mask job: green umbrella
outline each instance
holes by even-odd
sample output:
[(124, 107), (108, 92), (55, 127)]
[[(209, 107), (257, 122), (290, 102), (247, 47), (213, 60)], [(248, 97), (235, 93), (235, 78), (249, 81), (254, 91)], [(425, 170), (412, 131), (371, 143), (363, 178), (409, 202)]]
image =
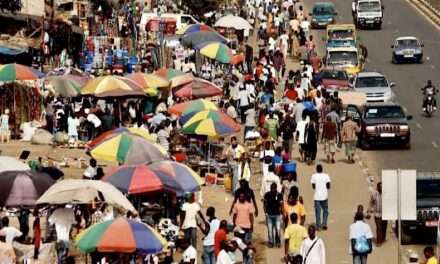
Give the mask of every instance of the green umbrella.
[(48, 81), (51, 86), (50, 88), (51, 92), (57, 96), (74, 97), (80, 94), (81, 87), (83, 87), (88, 82), (88, 78), (74, 75), (63, 75), (61, 76), (54, 76), (47, 78)]

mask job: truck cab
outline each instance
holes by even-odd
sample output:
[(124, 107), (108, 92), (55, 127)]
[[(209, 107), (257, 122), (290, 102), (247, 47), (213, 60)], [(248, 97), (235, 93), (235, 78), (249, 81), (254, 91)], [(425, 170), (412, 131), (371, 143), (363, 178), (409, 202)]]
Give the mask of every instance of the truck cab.
[(353, 17), (355, 24), (358, 28), (374, 28), (381, 29), (382, 24), (383, 20), (383, 12), (384, 8), (381, 0), (355, 0), (352, 4), (352, 11)]
[(332, 25), (328, 25), (326, 31), (326, 37), (324, 37), (324, 41), (326, 41), (326, 48), (350, 47), (357, 47), (357, 42), (358, 38), (355, 25), (353, 24), (336, 24)]
[(363, 61), (359, 52), (356, 47), (339, 47), (337, 48), (327, 48), (326, 55), (324, 59), (324, 63), (327, 68), (332, 68), (345, 70), (348, 75), (352, 77), (363, 69)]

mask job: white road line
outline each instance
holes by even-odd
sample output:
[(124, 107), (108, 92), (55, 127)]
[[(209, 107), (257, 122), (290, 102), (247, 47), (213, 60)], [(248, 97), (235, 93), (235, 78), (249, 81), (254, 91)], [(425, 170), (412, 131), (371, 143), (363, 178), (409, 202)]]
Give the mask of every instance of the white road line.
[(434, 141), (432, 143), (433, 147), (437, 149), (439, 147), (437, 143)]
[(422, 127), (420, 123), (416, 123), (416, 127), (420, 129), (422, 129)]
[(410, 4), (414, 9), (432, 25), (438, 30), (440, 30), (440, 26), (438, 25), (428, 16), (420, 9), (423, 7), (420, 7), (415, 4), (411, 1), (410, 0), (406, 0), (406, 2)]

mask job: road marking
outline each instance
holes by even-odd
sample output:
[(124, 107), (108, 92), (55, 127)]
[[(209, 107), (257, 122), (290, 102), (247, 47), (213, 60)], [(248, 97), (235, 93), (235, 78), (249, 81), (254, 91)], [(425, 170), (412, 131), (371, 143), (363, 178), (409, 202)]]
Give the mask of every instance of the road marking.
[(432, 143), (433, 147), (437, 149), (439, 147), (437, 143), (434, 141)]
[(423, 7), (420, 7), (415, 4), (411, 1), (410, 0), (406, 0), (406, 2), (410, 5), (418, 12), (419, 12), (422, 17), (423, 17), (432, 25), (438, 30), (440, 30), (440, 26), (434, 22), (432, 18), (425, 14), (422, 10)]
[(422, 127), (420, 123), (416, 123), (416, 127), (420, 129), (422, 129)]

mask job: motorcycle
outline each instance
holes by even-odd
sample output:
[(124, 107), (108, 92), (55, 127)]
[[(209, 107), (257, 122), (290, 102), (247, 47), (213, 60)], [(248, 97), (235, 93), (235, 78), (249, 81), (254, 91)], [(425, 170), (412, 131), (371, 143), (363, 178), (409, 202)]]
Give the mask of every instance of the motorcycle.
[(436, 111), (436, 105), (434, 96), (437, 91), (433, 91), (431, 92), (425, 93), (426, 96), (424, 100), (424, 111), (427, 117), (431, 117), (434, 111)]

